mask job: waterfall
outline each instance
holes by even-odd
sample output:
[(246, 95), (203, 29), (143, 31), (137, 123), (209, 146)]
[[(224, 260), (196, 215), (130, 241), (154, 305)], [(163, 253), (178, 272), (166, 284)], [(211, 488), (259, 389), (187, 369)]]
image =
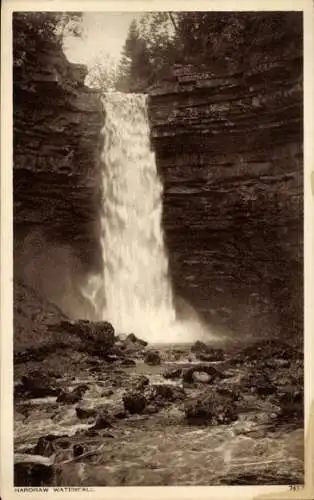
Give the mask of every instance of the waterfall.
[(164, 242), (162, 227), (162, 203), (163, 187), (157, 172), (155, 155), (151, 149), (146, 96), (141, 94), (110, 92), (103, 99), (105, 122), (103, 130), (104, 145), (101, 157), (103, 190), (103, 205), (101, 217), (101, 240), (103, 263), (103, 275), (100, 280), (90, 281), (85, 293), (93, 300), (98, 318), (109, 321), (113, 324), (117, 333), (134, 333), (152, 342), (183, 342), (195, 340), (195, 333), (200, 339), (199, 328), (182, 327), (176, 320), (171, 284), (168, 274), (168, 260)]
[(175, 321), (175, 314), (171, 286), (168, 276), (168, 261), (165, 249), (161, 223), (162, 213), (162, 185), (157, 173), (155, 156), (150, 147), (149, 127), (147, 113), (146, 96), (141, 94), (129, 94), (114, 92), (106, 95), (103, 101), (105, 113), (104, 146), (102, 156), (103, 182), (102, 246), (104, 269), (103, 283), (106, 303), (102, 316), (112, 322), (117, 331), (125, 333), (134, 332), (146, 337), (161, 336), (163, 331)]

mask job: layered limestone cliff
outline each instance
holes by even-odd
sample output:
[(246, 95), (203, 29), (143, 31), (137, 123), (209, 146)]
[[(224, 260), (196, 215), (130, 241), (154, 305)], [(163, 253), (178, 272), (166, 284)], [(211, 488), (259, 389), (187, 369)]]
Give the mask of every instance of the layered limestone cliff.
[[(225, 64), (223, 55), (202, 65), (184, 63), (173, 68), (171, 75), (150, 89), (149, 109), (153, 146), (164, 185), (164, 226), (174, 289), (212, 323), (225, 326), (240, 335), (288, 335), (302, 332), (302, 256), (303, 200), (302, 177), (302, 46), (289, 36), (288, 32), (273, 36), (264, 37), (262, 46), (250, 45), (245, 58), (237, 57)], [(101, 254), (99, 246), (99, 215), (101, 199), (99, 169), (103, 115), (99, 94), (83, 85), (86, 72), (84, 66), (69, 64), (55, 39), (30, 36), (22, 18), (15, 18), (14, 29), (15, 39), (19, 56), (14, 59), (14, 207), (15, 275), (58, 306), (71, 317), (88, 317), (90, 310), (80, 291), (87, 273), (101, 269)]]
[(274, 50), (271, 38), (260, 50), (264, 60), (257, 63), (259, 53), (256, 47), (245, 62), (238, 60), (232, 70), (222, 69), (215, 71), (195, 66), (177, 66), (168, 81), (155, 87), (150, 98), (150, 116), (152, 127), (152, 139), (165, 189), (164, 222), (173, 282), (177, 293), (183, 296), (213, 323), (224, 324), (239, 335), (287, 335), (302, 331), (302, 230), (303, 226), (302, 133), (302, 59), (300, 49), (290, 47)]
[(82, 299), (79, 288), (87, 270), (98, 269), (100, 265), (99, 230), (98, 226), (100, 197), (99, 169), (101, 142), (100, 132), (103, 125), (103, 116), (99, 94), (83, 84), (87, 71), (84, 66), (69, 63), (56, 36), (47, 34), (47, 28), (42, 32), (34, 27), (34, 20), (22, 14), (15, 14), (13, 23), (14, 43), (14, 72), (13, 77), (14, 95), (14, 209), (15, 277), (21, 279), (71, 315), (87, 314), (88, 305)]

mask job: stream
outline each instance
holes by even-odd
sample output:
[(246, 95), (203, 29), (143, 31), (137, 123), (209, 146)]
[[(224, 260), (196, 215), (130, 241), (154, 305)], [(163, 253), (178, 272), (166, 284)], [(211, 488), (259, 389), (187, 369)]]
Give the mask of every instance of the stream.
[[(163, 363), (152, 367), (136, 357), (134, 366), (113, 367), (94, 370), (98, 363), (89, 368), (74, 375), (61, 377), (58, 381), (59, 386), (70, 391), (85, 383), (88, 388), (79, 404), (60, 404), (54, 396), (18, 400), (15, 406), (15, 454), (33, 453), (40, 437), (53, 436), (54, 465), (58, 471), (53, 484), (64, 485), (91, 485), (95, 486), (134, 485), (207, 485), (232, 484), (273, 484), (300, 483), (303, 479), (303, 428), (271, 425), (272, 420), (276, 419), (276, 406), (269, 402), (248, 394), (236, 420), (225, 425), (189, 425), (184, 418), (184, 403), (178, 400), (147, 411), (118, 417), (103, 428), (94, 429), (96, 414), (104, 410), (109, 413), (123, 414), (123, 395), (134, 382), (142, 377), (147, 378), (150, 386), (166, 385), (185, 390), (188, 398), (194, 396), (201, 384), (186, 386), (181, 378), (173, 380), (165, 379), (163, 375), (166, 370), (190, 367), (199, 363), (197, 359), (192, 359), (189, 350), (190, 345), (174, 356), (173, 346), (158, 346)], [(236, 387), (246, 367), (229, 368), (229, 378), (221, 382), (230, 388)], [(79, 420), (75, 406), (91, 411), (91, 415)], [(79, 447), (81, 455), (73, 458), (73, 450), (75, 446)], [(42, 452), (44, 456), (52, 454), (46, 446)], [(220, 362), (208, 362), (208, 366), (220, 366)]]

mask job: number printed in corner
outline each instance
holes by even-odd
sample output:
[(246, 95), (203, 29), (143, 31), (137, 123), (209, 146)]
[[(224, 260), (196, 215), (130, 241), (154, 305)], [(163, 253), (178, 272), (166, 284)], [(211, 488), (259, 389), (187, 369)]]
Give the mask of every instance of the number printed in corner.
[(296, 491), (300, 489), (301, 489), (301, 485), (289, 485), (289, 490), (292, 491)]

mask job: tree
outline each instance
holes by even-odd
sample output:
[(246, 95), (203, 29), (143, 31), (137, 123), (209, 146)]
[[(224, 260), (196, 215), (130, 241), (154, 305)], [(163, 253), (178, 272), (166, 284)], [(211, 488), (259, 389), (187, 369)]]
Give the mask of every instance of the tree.
[(16, 69), (22, 67), (28, 55), (41, 48), (50, 46), (57, 47), (62, 47), (63, 40), (65, 35), (70, 33), (74, 36), (82, 36), (82, 13), (60, 12), (15, 12), (13, 15), (13, 65)]
[(118, 69), (117, 62), (111, 58), (109, 54), (102, 53), (94, 58), (88, 66), (89, 71), (85, 82), (89, 87), (101, 89), (104, 91), (110, 90), (114, 90), (116, 87), (117, 75)]
[(117, 87), (121, 90), (128, 91), (145, 89), (155, 80), (160, 71), (164, 71), (172, 64), (174, 51), (174, 29), (171, 20), (166, 12), (145, 13), (138, 21), (132, 21), (124, 47), (120, 63)]
[(152, 71), (152, 66), (149, 55), (149, 52), (146, 40), (141, 36), (138, 24), (134, 19), (130, 26), (127, 38), (123, 49), (120, 68), (120, 75), (119, 82), (117, 82), (117, 86), (123, 90), (131, 90), (135, 87), (141, 87), (142, 83), (146, 83)]

